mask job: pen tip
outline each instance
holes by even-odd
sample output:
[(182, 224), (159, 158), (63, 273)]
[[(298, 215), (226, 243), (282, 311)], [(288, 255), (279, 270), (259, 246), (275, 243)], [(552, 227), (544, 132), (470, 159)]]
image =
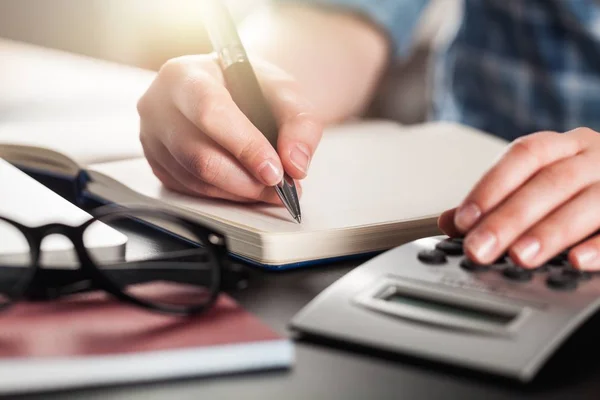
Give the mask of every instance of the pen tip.
[(296, 220), (300, 225), (301, 223), (301, 215), (298, 215), (293, 218)]

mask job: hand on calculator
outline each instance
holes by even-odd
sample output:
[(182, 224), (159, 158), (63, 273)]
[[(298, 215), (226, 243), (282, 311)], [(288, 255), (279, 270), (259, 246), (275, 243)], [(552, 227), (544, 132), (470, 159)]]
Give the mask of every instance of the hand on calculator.
[(594, 235), (600, 227), (600, 134), (588, 128), (579, 128), (562, 134), (555, 132), (541, 132), (518, 138), (500, 159), (480, 180), (459, 206), (442, 214), (439, 220), (440, 228), (450, 236), (465, 235), (465, 252), (473, 261), (484, 264), (492, 262), (507, 251), (513, 260), (520, 265), (531, 268), (538, 266), (570, 246), (569, 260), (577, 269), (600, 270), (600, 235)]

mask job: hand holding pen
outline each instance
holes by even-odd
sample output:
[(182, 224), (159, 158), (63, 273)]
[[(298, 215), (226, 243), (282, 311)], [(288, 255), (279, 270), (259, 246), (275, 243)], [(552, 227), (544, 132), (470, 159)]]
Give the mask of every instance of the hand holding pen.
[(293, 179), (300, 180), (306, 176), (311, 158), (317, 148), (322, 132), (321, 123), (314, 114), (311, 104), (300, 91), (294, 79), (275, 66), (263, 61), (252, 59), (252, 66), (279, 130), (276, 144), (272, 144), (241, 110), (228, 89), (222, 69), (212, 54), (177, 58), (165, 64), (137, 106), (141, 119), (141, 139), (146, 156), (156, 176), (170, 189), (192, 195), (219, 198), (242, 202), (265, 202), (282, 205), (274, 187), (282, 182), (285, 172)]

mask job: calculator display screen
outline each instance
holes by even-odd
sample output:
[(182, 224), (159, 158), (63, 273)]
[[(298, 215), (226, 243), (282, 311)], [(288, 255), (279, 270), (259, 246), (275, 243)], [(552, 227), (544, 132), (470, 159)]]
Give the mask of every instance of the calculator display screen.
[(452, 316), (480, 322), (502, 325), (510, 323), (516, 316), (496, 313), (444, 302), (410, 294), (396, 292), (384, 299), (390, 302), (405, 305), (414, 308), (437, 312)]

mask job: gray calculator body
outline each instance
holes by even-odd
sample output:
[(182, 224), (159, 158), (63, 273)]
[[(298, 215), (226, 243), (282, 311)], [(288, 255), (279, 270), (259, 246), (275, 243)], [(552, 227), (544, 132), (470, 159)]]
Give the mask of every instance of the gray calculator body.
[(421, 239), (385, 252), (353, 270), (326, 289), (298, 313), (291, 321), (291, 329), (298, 331), (469, 368), (525, 381), (531, 380), (549, 357), (598, 307), (600, 291), (600, 276), (588, 276), (566, 290), (548, 285), (549, 276), (568, 266), (549, 266), (531, 274), (528, 280), (513, 280), (502, 273), (512, 265), (508, 258), (484, 270), (468, 270), (460, 266), (464, 255), (448, 255), (443, 263), (433, 264), (424, 263), (417, 256), (420, 252), (432, 249), (446, 238), (441, 236)]

